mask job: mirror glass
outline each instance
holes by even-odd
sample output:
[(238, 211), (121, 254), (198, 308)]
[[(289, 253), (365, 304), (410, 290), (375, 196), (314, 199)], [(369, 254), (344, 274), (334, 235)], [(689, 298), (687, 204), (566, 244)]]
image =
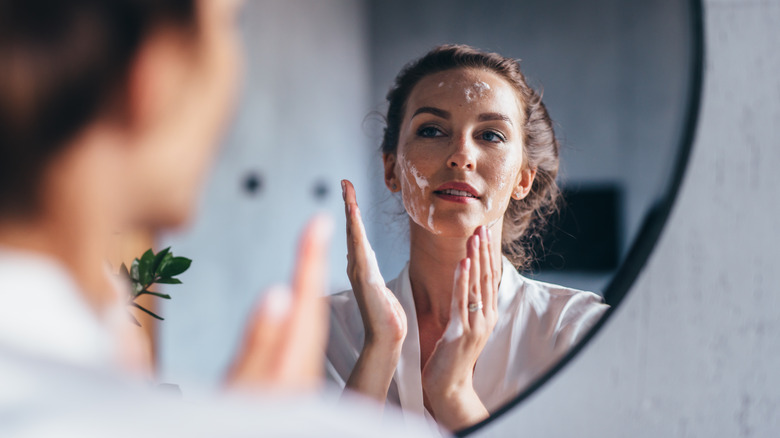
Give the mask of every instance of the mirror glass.
[[(196, 221), (188, 229), (162, 237), (163, 244), (194, 260), (193, 266), (162, 311), (167, 320), (160, 325), (158, 352), (163, 379), (180, 385), (218, 383), (240, 336), (239, 331), (263, 286), (288, 280), (293, 263), (297, 233), (312, 214), (326, 210), (337, 220), (330, 267), (332, 293), (349, 289), (340, 180), (346, 178), (354, 183), (370, 240), (385, 280), (396, 278), (409, 260), (409, 224), (399, 197), (385, 188), (380, 150), (385, 95), (402, 66), (439, 44), (460, 43), (521, 60), (521, 68), (532, 86), (542, 92), (561, 145), (561, 168), (558, 179), (565, 204), (535, 252), (531, 268), (521, 274), (528, 278), (603, 295), (633, 247), (650, 212), (667, 196), (675, 175), (689, 103), (693, 31), (688, 3), (670, 0), (631, 2), (623, 0), (500, 0), (476, 2), (461, 0), (325, 0), (248, 1), (242, 19), (248, 61), (243, 94), (235, 121), (207, 187)], [(535, 366), (519, 385), (491, 403), (487, 410), (496, 413), (557, 363), (553, 361)], [(501, 373), (507, 364), (481, 365), (485, 373)], [(606, 296), (606, 304), (616, 304), (619, 296)]]

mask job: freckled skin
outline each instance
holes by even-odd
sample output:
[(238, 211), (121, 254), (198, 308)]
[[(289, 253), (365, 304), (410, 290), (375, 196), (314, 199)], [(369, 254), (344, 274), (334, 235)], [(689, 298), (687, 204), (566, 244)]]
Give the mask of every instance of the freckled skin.
[[(494, 224), (502, 218), (512, 195), (522, 177), (523, 164), (522, 149), (522, 116), (520, 100), (511, 85), (495, 73), (472, 69), (455, 69), (427, 76), (416, 85), (409, 97), (400, 132), (395, 173), (399, 180), (404, 205), (414, 223), (433, 233), (453, 237), (468, 237), (478, 225)], [(443, 200), (433, 192), (440, 186), (449, 181), (466, 182), (477, 190), (480, 198), (477, 202), (462, 204)], [(427, 113), (412, 115), (420, 107), (434, 107), (450, 113), (449, 119)], [(486, 113), (504, 114), (511, 121), (497, 120), (480, 121), (479, 116)], [(426, 129), (422, 135), (420, 129)]]

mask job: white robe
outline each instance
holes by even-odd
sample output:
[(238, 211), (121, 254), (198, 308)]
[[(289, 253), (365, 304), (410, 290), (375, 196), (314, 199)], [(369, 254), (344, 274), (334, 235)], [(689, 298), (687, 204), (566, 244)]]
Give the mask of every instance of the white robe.
[[(476, 363), (473, 379), (475, 391), (489, 412), (493, 412), (517, 395), (551, 366), (595, 324), (608, 307), (598, 295), (528, 279), (519, 274), (509, 261), (503, 258), (503, 271), (498, 294), (498, 322)], [(387, 287), (395, 294), (407, 315), (408, 332), (402, 347), (401, 357), (388, 392), (388, 402), (400, 406), (404, 412), (413, 412), (415, 417), (421, 413), (432, 420), (423, 403), (421, 376), (419, 331), (407, 264), (397, 278), (387, 283)], [(343, 388), (358, 358), (364, 341), (364, 327), (352, 290), (331, 295), (331, 324), (327, 354), (329, 378)]]

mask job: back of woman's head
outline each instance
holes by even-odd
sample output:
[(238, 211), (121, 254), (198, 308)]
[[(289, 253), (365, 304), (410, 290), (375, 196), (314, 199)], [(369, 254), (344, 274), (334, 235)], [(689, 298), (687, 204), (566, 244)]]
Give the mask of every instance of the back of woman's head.
[(523, 200), (512, 199), (504, 216), (502, 240), (502, 251), (517, 267), (527, 267), (530, 261), (529, 250), (532, 240), (539, 237), (550, 216), (557, 211), (559, 191), (555, 181), (559, 166), (559, 144), (555, 136), (551, 119), (539, 93), (529, 86), (517, 60), (494, 53), (484, 52), (466, 45), (443, 45), (435, 48), (422, 57), (406, 65), (398, 75), (393, 86), (387, 95), (388, 107), (384, 136), (381, 148), (384, 154), (396, 154), (401, 126), (409, 97), (416, 84), (425, 77), (443, 71), (462, 68), (468, 68), (488, 71), (499, 75), (513, 87), (521, 102), (521, 113), (524, 118), (521, 122), (523, 141), (523, 160), (526, 166), (537, 171), (530, 193)]
[(80, 130), (101, 117), (114, 117), (121, 119), (126, 90), (126, 81), (133, 58), (145, 38), (163, 25), (191, 31), (197, 25), (196, 0), (0, 0), (0, 120), (0, 217), (25, 216), (35, 212), (38, 186), (44, 168)]

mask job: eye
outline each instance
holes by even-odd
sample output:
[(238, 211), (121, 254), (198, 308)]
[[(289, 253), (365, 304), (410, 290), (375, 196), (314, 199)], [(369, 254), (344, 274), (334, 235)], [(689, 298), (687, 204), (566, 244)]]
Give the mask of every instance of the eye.
[(431, 126), (424, 126), (417, 131), (417, 135), (424, 138), (429, 138), (440, 137), (444, 135), (442, 131), (435, 127)]
[(492, 131), (486, 131), (480, 134), (480, 139), (490, 142), (494, 143), (505, 142), (506, 140), (503, 136), (496, 132)]

